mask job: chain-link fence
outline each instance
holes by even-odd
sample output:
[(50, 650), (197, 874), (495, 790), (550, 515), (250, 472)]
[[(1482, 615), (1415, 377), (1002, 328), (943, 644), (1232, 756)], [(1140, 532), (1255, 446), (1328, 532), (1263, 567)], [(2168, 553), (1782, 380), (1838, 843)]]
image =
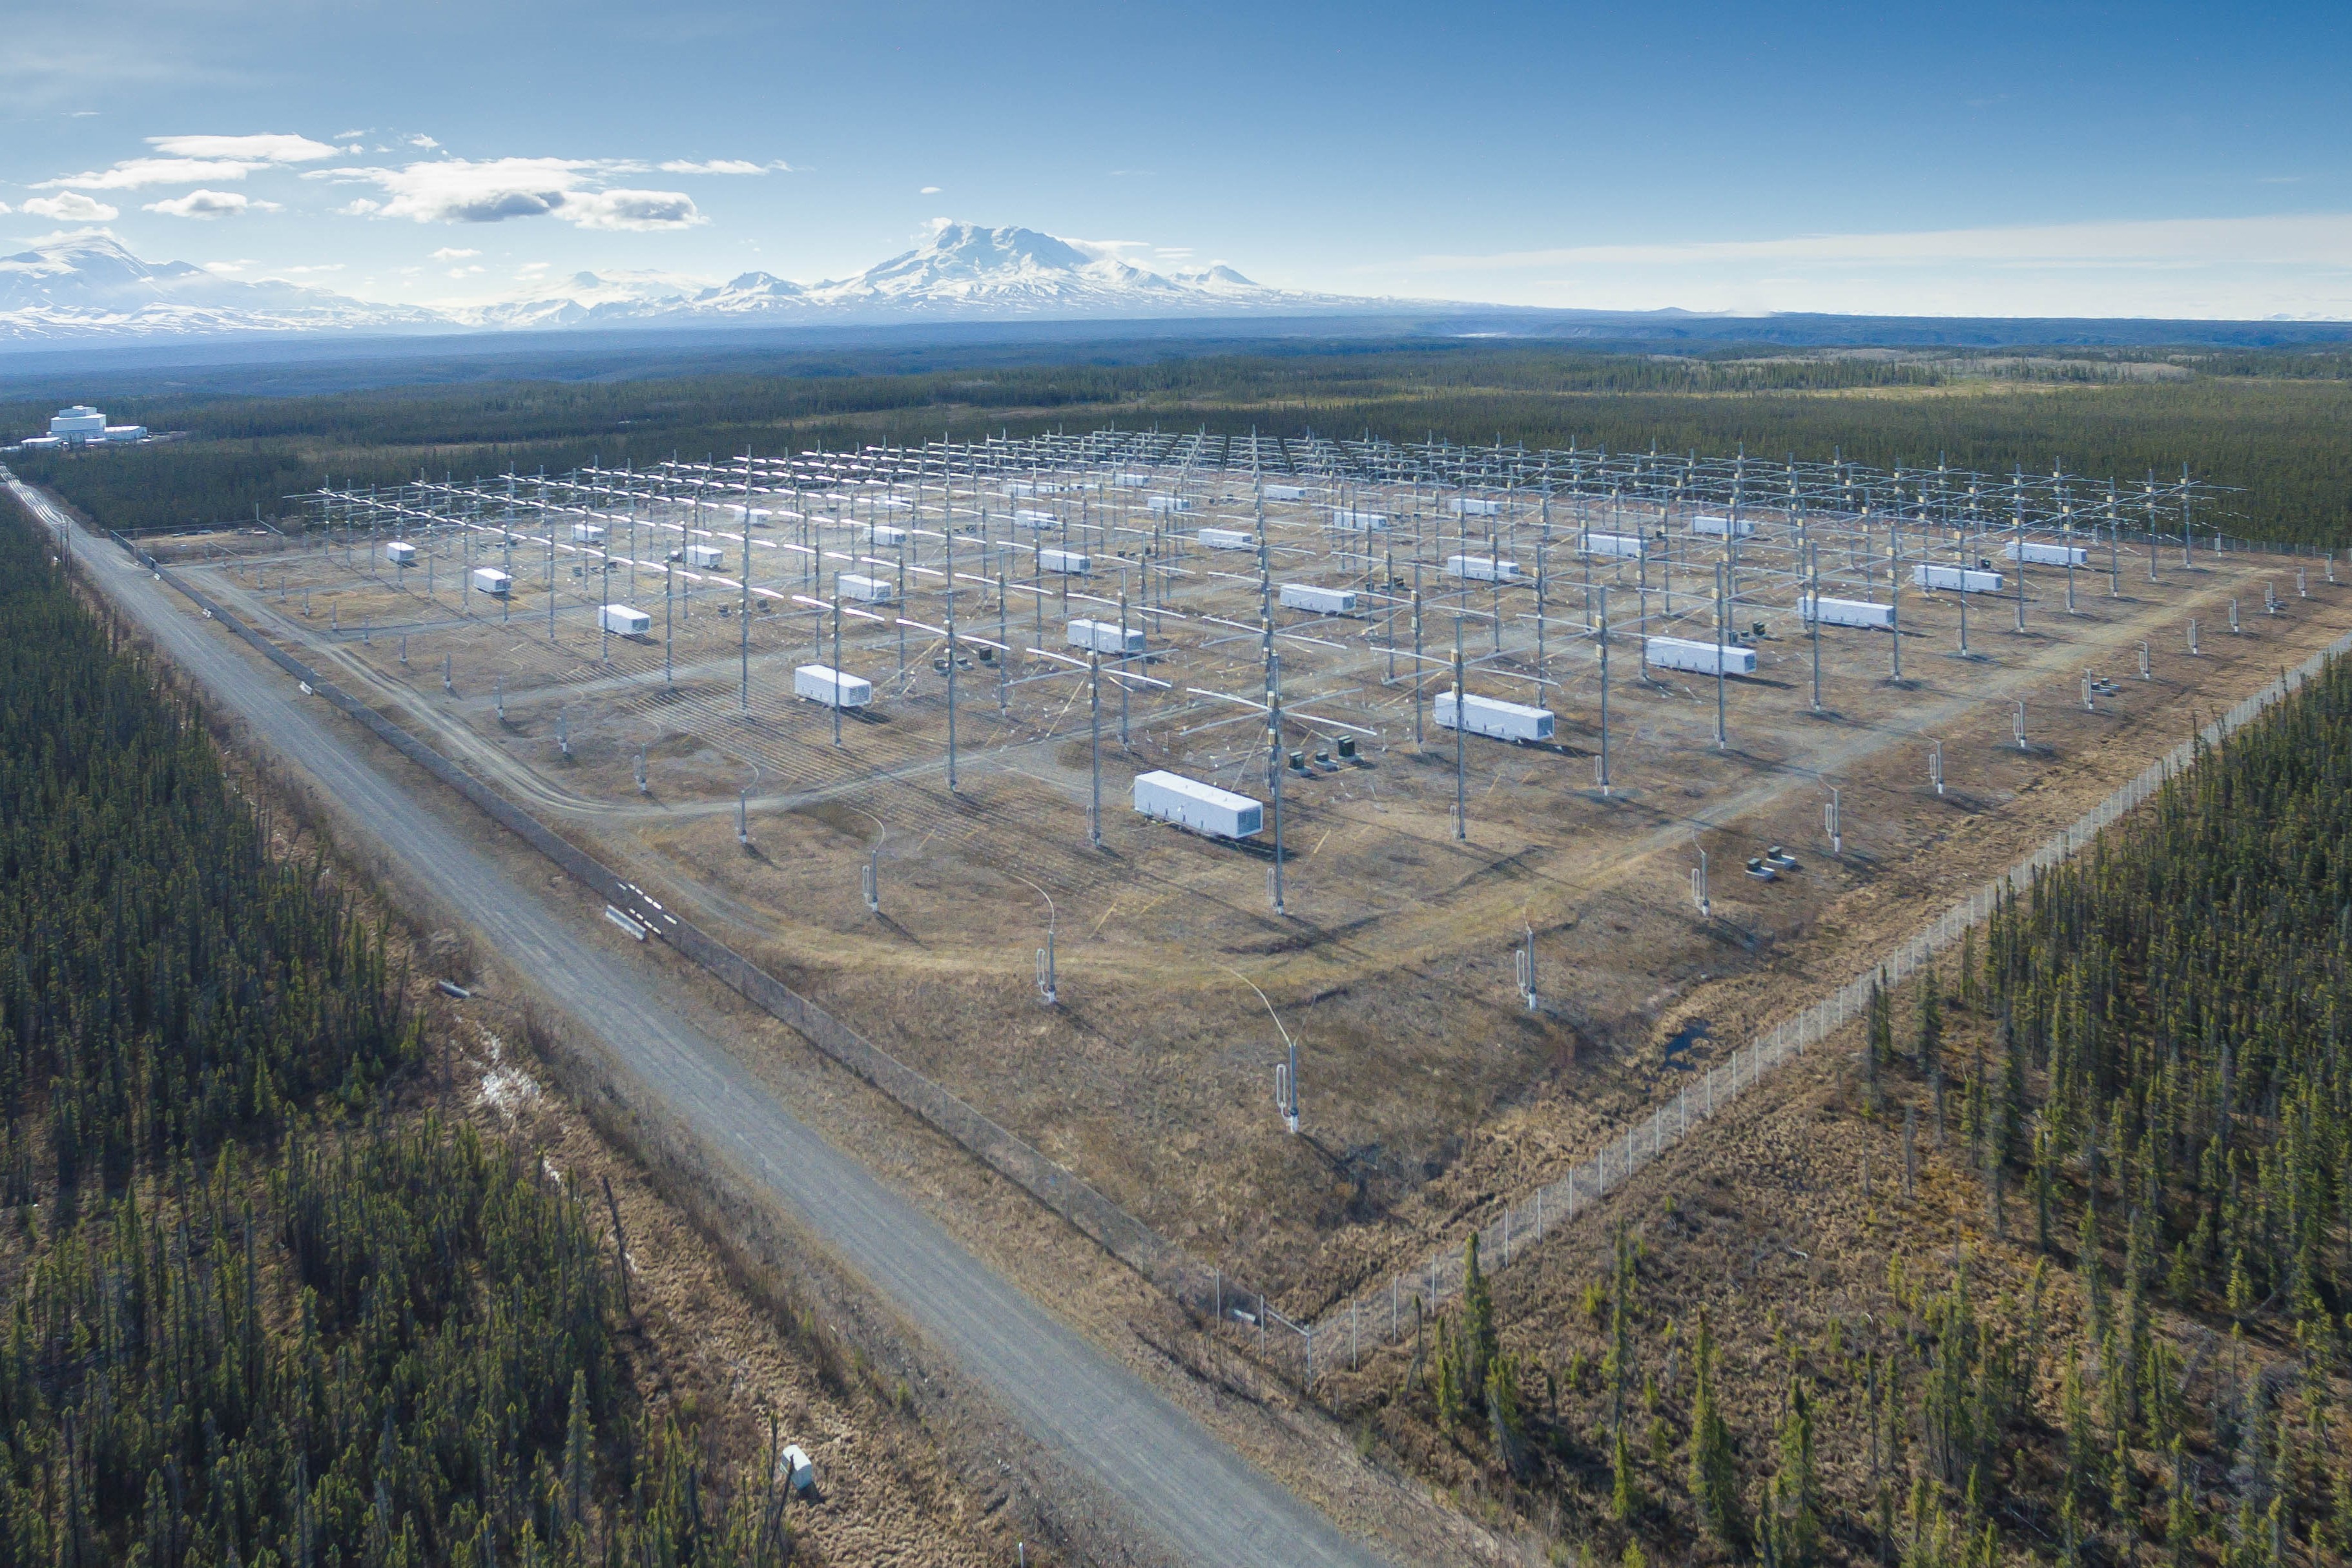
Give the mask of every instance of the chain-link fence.
[[(1591, 1212), (1605, 1196), (1772, 1072), (1775, 1068), (1864, 1015), (1874, 985), (1890, 988), (1917, 973), (1969, 929), (1987, 921), (2004, 897), (2027, 891), (2036, 877), (2088, 847), (2103, 830), (2157, 794), (2167, 779), (2190, 765), (2198, 744), (2215, 745), (2317, 674), (2330, 661), (2352, 650), (2350, 633), (2205, 725), (2195, 742), (2183, 741), (2002, 876), (1986, 884), (1834, 993), (1770, 1028), (1604, 1142), (1598, 1153), (1558, 1178), (1507, 1203), (1500, 1215), (1478, 1230), (1482, 1268), (1506, 1268), (1553, 1229)], [(1266, 1313), (1283, 1331), (1284, 1354), (1308, 1384), (1319, 1373), (1354, 1364), (1361, 1351), (1413, 1331), (1417, 1309), (1425, 1314), (1461, 1292), (1466, 1259), (1460, 1246), (1439, 1252), (1306, 1325)]]

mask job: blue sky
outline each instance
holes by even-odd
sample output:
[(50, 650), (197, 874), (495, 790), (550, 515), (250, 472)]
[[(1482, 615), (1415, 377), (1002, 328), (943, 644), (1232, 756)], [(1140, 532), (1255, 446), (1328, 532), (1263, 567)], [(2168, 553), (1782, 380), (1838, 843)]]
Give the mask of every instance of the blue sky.
[(1189, 5), (573, 5), (159, 2), (122, 11), (15, 7), (0, 44), (0, 232), (11, 239), (101, 222), (142, 255), (317, 283), (370, 298), (453, 303), (517, 296), (579, 268), (838, 278), (916, 243), (936, 217), (1024, 226), (1109, 246), (1160, 269), (1222, 260), (1265, 282), (1342, 292), (1588, 307), (2352, 318), (2352, 6), (2011, 5), (1980, 6)]

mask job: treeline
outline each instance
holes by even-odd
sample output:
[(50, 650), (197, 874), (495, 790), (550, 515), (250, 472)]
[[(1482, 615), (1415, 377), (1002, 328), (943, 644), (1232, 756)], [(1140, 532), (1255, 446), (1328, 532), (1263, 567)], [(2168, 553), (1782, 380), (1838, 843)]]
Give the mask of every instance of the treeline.
[[(2077, 860), (2043, 875), (1964, 941), (1957, 966), (1872, 998), (1850, 1089), (1852, 1110), (1900, 1154), (1859, 1150), (1906, 1215), (1864, 1221), (1885, 1284), (1850, 1274), (1832, 1289), (1843, 1313), (1822, 1313), (1803, 1288), (1758, 1314), (1717, 1276), (1667, 1287), (1643, 1238), (1619, 1231), (1609, 1267), (1586, 1287), (1571, 1349), (1504, 1322), (1473, 1249), (1462, 1303), (1444, 1315), (1399, 1389), (1355, 1395), (1396, 1405), (1528, 1499), (1580, 1497), (1613, 1521), (1621, 1555), (1775, 1563), (1900, 1561), (1907, 1568), (1988, 1568), (2008, 1562), (2204, 1563), (2254, 1568), (2352, 1560), (2352, 1443), (2345, 1380), (2352, 1348), (2352, 665), (2344, 661), (2196, 764)], [(1971, 1194), (1958, 1212), (1909, 1207), (1932, 1159)], [(1735, 1402), (1707, 1300), (1745, 1310)], [(1658, 1240), (1680, 1248), (1700, 1234), (1670, 1202)], [(1953, 1225), (1965, 1215), (1979, 1237), (1964, 1248)], [(1924, 1222), (1927, 1258), (1906, 1245)]]
[(628, 1377), (617, 1255), (585, 1207), (533, 1159), (391, 1105), (425, 1048), (377, 937), (311, 866), (271, 857), (266, 826), (231, 786), (190, 702), (171, 693), (84, 608), (29, 524), (0, 521), (0, 1116), (5, 1116), (5, 1335), (0, 1335), (0, 1564), (243, 1565), (782, 1563), (791, 1551), (772, 1474), (714, 1474), (692, 1435), (651, 1428)]

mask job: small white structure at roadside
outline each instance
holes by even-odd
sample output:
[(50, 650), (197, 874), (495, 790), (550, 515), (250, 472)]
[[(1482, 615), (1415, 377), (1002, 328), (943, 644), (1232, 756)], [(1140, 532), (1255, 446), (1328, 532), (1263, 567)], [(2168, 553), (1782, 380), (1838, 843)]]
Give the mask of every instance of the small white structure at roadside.
[(871, 704), (872, 684), (864, 679), (844, 673), (826, 666), (812, 664), (799, 667), (794, 670), (794, 689), (796, 696), (831, 707), (845, 709), (863, 708)]

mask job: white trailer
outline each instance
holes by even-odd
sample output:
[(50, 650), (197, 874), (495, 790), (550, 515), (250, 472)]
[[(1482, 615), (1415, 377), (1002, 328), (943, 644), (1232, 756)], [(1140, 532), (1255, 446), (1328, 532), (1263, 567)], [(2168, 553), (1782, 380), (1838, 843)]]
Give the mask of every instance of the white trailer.
[(869, 526), (869, 542), (877, 548), (896, 547), (905, 543), (908, 536), (907, 529), (877, 523)]
[(1352, 614), (1356, 609), (1358, 595), (1354, 591), (1329, 588), (1302, 584), (1285, 584), (1279, 589), (1279, 601), (1282, 606), (1328, 615)]
[(1345, 508), (1333, 508), (1330, 514), (1332, 526), (1338, 529), (1353, 531), (1384, 531), (1391, 526), (1388, 514)]
[(871, 701), (872, 689), (870, 681), (820, 665), (813, 664), (798, 667), (794, 672), (794, 690), (798, 697), (829, 706), (845, 709), (866, 707)]
[(649, 614), (624, 605), (608, 605), (602, 607), (602, 625), (604, 630), (621, 636), (643, 636), (649, 633), (651, 621)]
[(1091, 570), (1090, 557), (1086, 553), (1048, 548), (1040, 550), (1037, 553), (1038, 563), (1041, 571), (1070, 574), (1088, 574)]
[(1502, 502), (1491, 500), (1457, 497), (1448, 500), (1448, 512), (1457, 516), (1499, 516), (1503, 510)]
[(385, 550), (386, 560), (397, 567), (413, 566), (415, 557), (415, 548), (412, 543), (402, 542), (394, 542), (386, 543)]
[(1239, 839), (1255, 836), (1263, 828), (1263, 805), (1254, 799), (1162, 770), (1139, 774), (1133, 783), (1133, 810), (1212, 837)]
[(1689, 527), (1690, 533), (1705, 536), (1746, 538), (1754, 535), (1755, 524), (1748, 520), (1734, 520), (1727, 517), (1704, 514), (1692, 517)]
[(471, 574), (475, 589), (495, 596), (505, 597), (510, 595), (512, 578), (506, 572), (494, 568), (478, 568)]
[(1156, 494), (1147, 498), (1147, 509), (1153, 512), (1174, 513), (1189, 512), (1193, 510), (1192, 502), (1186, 498), (1163, 494)]
[(1244, 531), (1206, 528), (1197, 531), (1197, 540), (1206, 549), (1231, 551), (1255, 551), (1257, 547), (1257, 542), (1254, 535)]
[(1554, 714), (1549, 710), (1464, 693), (1458, 725), (1454, 693), (1446, 690), (1436, 695), (1433, 717), (1441, 728), (1460, 728), (1464, 732), (1521, 743), (1551, 740), (1554, 731)]
[(1664, 637), (1651, 637), (1644, 639), (1644, 663), (1663, 668), (1706, 675), (1752, 675), (1758, 667), (1754, 651), (1735, 646)]
[(1646, 553), (1647, 542), (1641, 535), (1588, 531), (1580, 537), (1580, 547), (1584, 554), (1622, 559), (1639, 559)]
[(1915, 584), (1924, 589), (1990, 594), (2002, 592), (2004, 578), (2001, 573), (1922, 563), (1914, 565), (1913, 575)]
[(1518, 580), (1518, 563), (1515, 561), (1464, 554), (1448, 557), (1444, 564), (1447, 574), (1474, 581), (1513, 582)]
[(1035, 509), (1018, 509), (1014, 514), (1014, 521), (1018, 525), (1034, 530), (1051, 530), (1060, 526), (1060, 519), (1053, 511)]
[(723, 563), (724, 552), (719, 547), (704, 544), (687, 544), (682, 552), (687, 564), (697, 568), (709, 569), (719, 567)]
[(883, 579), (854, 574), (841, 574), (837, 579), (838, 590), (842, 598), (872, 604), (888, 604), (893, 602), (894, 593), (893, 584)]
[(1808, 623), (1818, 619), (1821, 625), (1874, 629), (1895, 629), (1895, 613), (1894, 605), (1826, 596), (1801, 595), (1799, 601), (1801, 618)]
[(2089, 563), (2088, 550), (2080, 547), (2011, 540), (2005, 543), (2003, 552), (2005, 559), (2038, 564), (2083, 566)]
[(602, 525), (587, 522), (574, 522), (571, 529), (571, 537), (575, 543), (601, 544), (605, 540), (605, 530)]
[(1306, 500), (1307, 492), (1307, 487), (1284, 484), (1266, 484), (1262, 487), (1262, 493), (1265, 500), (1295, 501)]
[(1141, 626), (1130, 626), (1123, 632), (1117, 623), (1075, 617), (1066, 625), (1066, 636), (1068, 646), (1112, 656), (1142, 655), (1145, 651), (1145, 634)]
[(1009, 495), (1018, 497), (1043, 495), (1051, 495), (1058, 492), (1062, 487), (1053, 482), (1012, 480), (1005, 485), (1005, 492)]
[(1119, 472), (1113, 475), (1110, 482), (1115, 486), (1122, 488), (1148, 488), (1153, 481), (1151, 475), (1131, 472)]

